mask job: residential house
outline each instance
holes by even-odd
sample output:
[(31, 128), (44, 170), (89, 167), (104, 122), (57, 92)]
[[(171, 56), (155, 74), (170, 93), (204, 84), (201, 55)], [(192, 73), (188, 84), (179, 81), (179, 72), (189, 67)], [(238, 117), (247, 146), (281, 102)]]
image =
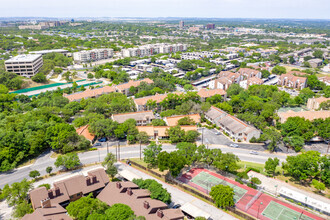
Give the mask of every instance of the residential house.
[(279, 85), (289, 87), (294, 89), (298, 89), (300, 90), (306, 87), (307, 85), (307, 78), (303, 77), (295, 76), (291, 74), (282, 74), (279, 79), (278, 83)]
[(102, 191), (97, 197), (100, 200), (111, 206), (118, 203), (124, 204), (129, 206), (134, 212), (135, 216), (144, 216), (148, 220), (159, 220), (163, 219), (170, 220), (184, 220), (184, 215), (180, 209), (169, 209), (167, 204), (161, 201), (154, 199), (150, 199), (150, 192), (145, 189), (140, 189), (137, 185), (132, 182), (110, 182)]
[(92, 89), (87, 88), (85, 91), (75, 93), (71, 94), (64, 94), (63, 96), (69, 99), (70, 102), (75, 101), (79, 101), (83, 99), (89, 98), (93, 98), (98, 97), (104, 94), (108, 94), (114, 92), (116, 92), (116, 89), (113, 87), (108, 86), (104, 86), (104, 87)]
[(330, 111), (326, 110), (318, 111), (307, 111), (295, 112), (291, 110), (290, 110), (286, 112), (279, 112), (277, 113), (280, 118), (280, 122), (283, 123), (285, 123), (288, 118), (291, 117), (301, 117), (306, 119), (312, 121), (316, 119), (325, 119), (329, 117), (330, 117)]
[[(138, 131), (141, 132), (146, 132), (150, 139), (154, 139), (155, 140), (160, 139), (164, 139), (169, 138), (167, 131), (171, 126), (137, 126)], [(197, 131), (197, 126), (195, 125), (188, 125), (184, 126), (179, 126), (186, 132), (191, 130), (196, 131)]]
[(309, 98), (307, 102), (307, 108), (311, 110), (318, 110), (320, 108), (320, 104), (324, 102), (330, 101), (330, 98), (320, 97), (318, 98)]
[(21, 220), (72, 220), (72, 218), (67, 215), (67, 210), (58, 204), (52, 204), (49, 198), (46, 199), (41, 201), (42, 206), (41, 208), (37, 208), (34, 212), (30, 214), (26, 214)]
[(261, 71), (253, 69), (247, 68), (241, 68), (236, 72), (239, 73), (242, 77), (244, 79), (248, 79), (254, 77), (260, 78), (260, 79), (262, 78), (262, 74)]
[(117, 122), (119, 123), (123, 123), (128, 119), (132, 119), (136, 120), (136, 125), (139, 126), (145, 126), (151, 123), (152, 120), (155, 119), (153, 112), (151, 110), (149, 111), (134, 112), (128, 113), (114, 114), (111, 116), (112, 120)]
[(213, 106), (212, 106), (209, 111), (205, 113), (205, 118), (219, 127), (231, 137), (238, 141), (238, 140), (243, 141), (250, 141), (251, 137), (259, 138), (261, 133), (259, 130), (252, 126), (247, 124), (246, 123), (231, 115), (220, 109)]
[(133, 87), (137, 87), (143, 82), (147, 83), (148, 84), (152, 84), (153, 82), (154, 81), (148, 78), (144, 79), (135, 81), (131, 80), (129, 82), (125, 83), (115, 86), (116, 92), (121, 93), (127, 96), (130, 94), (129, 91), (130, 88)]
[(91, 142), (93, 142), (95, 138), (95, 135), (91, 134), (93, 133), (90, 133), (88, 129), (89, 125), (85, 125), (85, 126), (80, 127), (76, 129), (76, 131), (78, 134), (79, 135), (83, 136), (88, 140)]
[(184, 115), (174, 116), (165, 117), (164, 120), (166, 122), (168, 126), (174, 126), (178, 125), (178, 121), (183, 118), (186, 117), (188, 117), (192, 119), (196, 124), (201, 122), (201, 118), (199, 114), (192, 114), (188, 115)]
[(226, 94), (226, 92), (222, 89), (200, 89), (197, 94), (201, 97), (201, 102), (205, 102), (206, 99), (215, 95), (221, 95), (223, 98)]
[(248, 89), (249, 86), (254, 85), (262, 85), (264, 81), (262, 79), (255, 77), (251, 77), (253, 78), (250, 78), (246, 80), (240, 81), (239, 85), (243, 88), (246, 89)]
[(78, 175), (62, 180), (53, 183), (54, 187), (48, 190), (44, 187), (40, 187), (32, 190), (29, 193), (30, 198), (33, 210), (44, 207), (42, 202), (49, 199), (52, 205), (58, 204), (64, 206), (70, 202), (78, 199), (85, 195), (92, 193), (96, 195), (109, 183), (109, 179), (103, 168), (99, 168), (88, 172), (87, 176), (82, 175)]
[[(137, 98), (133, 100), (136, 106), (137, 111), (144, 111), (148, 110), (148, 108), (147, 104), (148, 100), (155, 101), (157, 105), (157, 108), (159, 108), (159, 104), (167, 97), (168, 93), (164, 93), (166, 94), (156, 94), (152, 96), (143, 97), (141, 98)], [(176, 92), (171, 94), (175, 94), (179, 95), (183, 93), (181, 92)]]
[(316, 68), (322, 65), (323, 61), (321, 59), (315, 58), (317, 59), (311, 59), (307, 61), (311, 66), (312, 68)]
[(318, 80), (322, 82), (324, 82), (328, 87), (330, 84), (330, 76), (322, 76), (324, 77), (319, 77)]

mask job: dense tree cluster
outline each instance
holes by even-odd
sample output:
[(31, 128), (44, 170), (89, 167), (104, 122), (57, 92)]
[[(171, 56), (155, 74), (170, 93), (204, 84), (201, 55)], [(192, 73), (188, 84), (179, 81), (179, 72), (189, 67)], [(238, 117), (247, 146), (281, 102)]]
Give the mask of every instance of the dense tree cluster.
[(142, 189), (148, 189), (150, 192), (150, 196), (152, 199), (156, 199), (168, 204), (172, 203), (171, 202), (171, 194), (167, 192), (167, 190), (161, 186), (163, 185), (159, 183), (155, 180), (149, 179), (144, 180), (142, 179), (133, 179), (133, 181), (132, 182), (136, 184)]

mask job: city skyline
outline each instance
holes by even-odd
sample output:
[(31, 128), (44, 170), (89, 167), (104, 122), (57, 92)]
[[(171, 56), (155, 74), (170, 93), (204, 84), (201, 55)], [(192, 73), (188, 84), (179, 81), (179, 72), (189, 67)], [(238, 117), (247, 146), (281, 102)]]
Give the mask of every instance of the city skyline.
[(75, 0), (69, 1), (59, 0), (55, 2), (47, 2), (47, 4), (40, 0), (27, 1), (19, 0), (14, 0), (1, 3), (2, 17), (164, 17), (221, 18), (259, 18), (318, 19), (330, 19), (329, 8), (329, 3), (325, 0), (315, 0), (317, 1), (299, 0), (288, 1), (280, 0), (266, 0), (268, 1), (254, 0), (247, 1), (241, 0), (207, 0), (203, 1), (197, 0), (158, 0), (154, 1), (150, 0), (141, 0), (137, 1), (131, 0), (112, 0), (108, 1), (102, 0), (95, 0), (92, 5), (86, 0)]

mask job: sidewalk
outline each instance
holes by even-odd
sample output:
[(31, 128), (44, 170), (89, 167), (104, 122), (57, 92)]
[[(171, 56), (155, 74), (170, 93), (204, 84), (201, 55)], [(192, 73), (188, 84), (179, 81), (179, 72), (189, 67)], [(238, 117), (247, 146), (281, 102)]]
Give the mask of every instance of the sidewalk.
[(163, 182), (143, 172), (125, 164), (120, 163), (116, 163), (116, 165), (118, 169), (119, 174), (120, 174), (122, 170), (127, 170), (142, 178), (143, 179), (153, 179), (162, 184), (164, 188), (166, 188), (169, 193), (171, 193), (172, 199), (172, 201), (176, 204), (180, 203), (178, 204), (184, 205), (185, 203), (189, 203), (210, 214), (212, 220), (229, 220), (236, 219), (236, 218), (219, 209), (189, 194), (182, 191), (177, 188)]

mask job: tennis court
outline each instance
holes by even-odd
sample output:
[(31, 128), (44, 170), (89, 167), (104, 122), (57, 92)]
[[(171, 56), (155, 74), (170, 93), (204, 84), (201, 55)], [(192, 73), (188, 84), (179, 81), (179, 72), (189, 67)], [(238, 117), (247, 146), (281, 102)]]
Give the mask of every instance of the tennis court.
[(269, 219), (276, 220), (295, 220), (293, 219), (300, 220), (313, 220), (313, 218), (311, 218), (305, 215), (287, 207), (275, 202), (276, 201), (271, 201), (262, 213), (262, 216), (268, 217)]
[(247, 190), (241, 188), (222, 179), (216, 177), (206, 172), (202, 171), (191, 179), (190, 181), (198, 185), (209, 192), (213, 186), (221, 184), (222, 185), (226, 185), (231, 187), (232, 188), (233, 188), (235, 194), (234, 199), (235, 203), (237, 202), (246, 194)]

